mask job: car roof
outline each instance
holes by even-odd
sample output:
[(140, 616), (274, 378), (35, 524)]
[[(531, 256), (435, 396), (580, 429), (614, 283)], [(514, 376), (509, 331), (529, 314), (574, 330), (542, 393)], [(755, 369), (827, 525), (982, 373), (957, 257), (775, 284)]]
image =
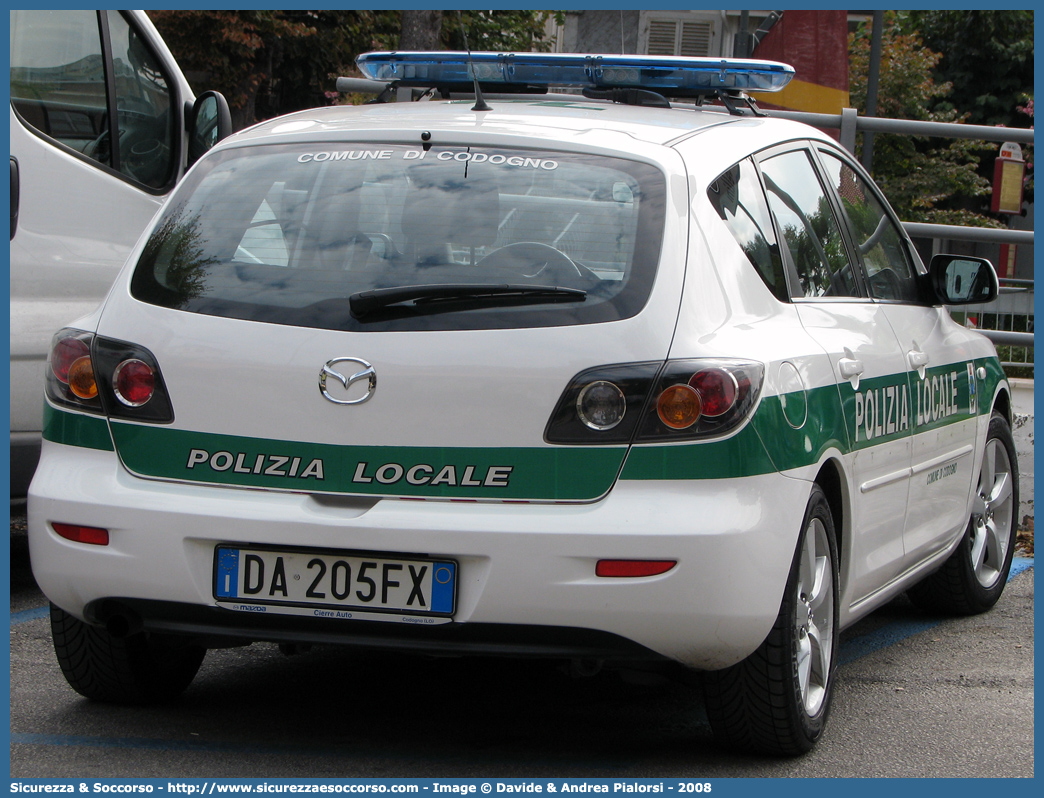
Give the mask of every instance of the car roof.
[(406, 131), (428, 131), (520, 137), (563, 143), (595, 137), (602, 132), (614, 132), (644, 143), (668, 146), (692, 134), (738, 126), (747, 128), (756, 120), (763, 146), (788, 138), (821, 136), (812, 128), (783, 120), (731, 114), (721, 106), (675, 105), (669, 108), (639, 107), (586, 98), (578, 95), (550, 94), (516, 97), (488, 96), (489, 111), (474, 111), (475, 98), (324, 107), (306, 110), (257, 124), (225, 140), (220, 146), (333, 139), (347, 136), (355, 140), (380, 133), (382, 138)]

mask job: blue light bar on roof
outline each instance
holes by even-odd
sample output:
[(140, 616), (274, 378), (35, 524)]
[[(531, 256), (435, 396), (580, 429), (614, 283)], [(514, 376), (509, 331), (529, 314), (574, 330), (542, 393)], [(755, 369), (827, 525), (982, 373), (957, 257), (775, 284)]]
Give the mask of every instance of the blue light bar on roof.
[(668, 94), (673, 90), (688, 94), (719, 90), (773, 92), (783, 89), (794, 75), (794, 68), (778, 62), (747, 59), (688, 58), (665, 56), (474, 52), (452, 51), (411, 52), (370, 52), (358, 56), (357, 65), (367, 78), (420, 86), (434, 86), (472, 83), (472, 70), (481, 84), (608, 88), (641, 88)]

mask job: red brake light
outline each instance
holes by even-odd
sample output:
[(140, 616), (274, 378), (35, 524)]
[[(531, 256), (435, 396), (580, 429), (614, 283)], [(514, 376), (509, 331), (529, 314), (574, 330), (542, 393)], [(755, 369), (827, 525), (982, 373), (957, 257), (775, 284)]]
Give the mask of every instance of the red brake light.
[(61, 338), (54, 346), (51, 355), (51, 368), (55, 377), (63, 384), (69, 384), (69, 371), (74, 362), (83, 357), (89, 356), (89, 349), (87, 343), (79, 338), (71, 337)]
[(659, 575), (670, 570), (678, 563), (674, 560), (599, 560), (596, 565), (596, 576), (603, 577), (643, 577)]
[(53, 522), (52, 526), (56, 533), (63, 538), (76, 542), (95, 545), (109, 545), (109, 534), (107, 529)]
[(113, 388), (116, 398), (123, 404), (129, 407), (139, 407), (147, 403), (152, 397), (155, 387), (155, 374), (152, 368), (142, 360), (136, 359), (129, 359), (120, 363), (113, 372)]
[(723, 415), (733, 407), (737, 399), (739, 391), (737, 380), (731, 373), (719, 368), (712, 368), (697, 372), (687, 383), (698, 392), (702, 401), (702, 411), (703, 415), (713, 418)]

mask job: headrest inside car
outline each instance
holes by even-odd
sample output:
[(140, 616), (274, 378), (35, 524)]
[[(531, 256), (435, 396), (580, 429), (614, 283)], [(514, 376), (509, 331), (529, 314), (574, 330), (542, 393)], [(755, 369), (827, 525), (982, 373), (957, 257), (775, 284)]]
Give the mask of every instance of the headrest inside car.
[(407, 171), (410, 185), (405, 201), (401, 224), (403, 234), (412, 245), (428, 250), (440, 244), (452, 243), (469, 247), (492, 246), (497, 239), (499, 222), (499, 191), (495, 175), (488, 166), (485, 170), (466, 162), (420, 163), (412, 165)]

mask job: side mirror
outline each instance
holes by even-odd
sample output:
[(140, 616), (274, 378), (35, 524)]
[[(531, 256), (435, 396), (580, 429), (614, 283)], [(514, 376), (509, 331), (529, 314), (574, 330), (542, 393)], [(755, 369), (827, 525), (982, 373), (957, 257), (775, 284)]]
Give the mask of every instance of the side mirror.
[(928, 276), (935, 296), (939, 303), (949, 305), (984, 304), (992, 301), (997, 298), (999, 291), (999, 282), (995, 271), (989, 260), (972, 256), (934, 255), (930, 263)]
[(232, 133), (231, 117), (229, 107), (223, 95), (215, 91), (206, 91), (195, 100), (188, 118), (189, 145), (187, 166), (190, 166), (206, 152), (220, 141)]

